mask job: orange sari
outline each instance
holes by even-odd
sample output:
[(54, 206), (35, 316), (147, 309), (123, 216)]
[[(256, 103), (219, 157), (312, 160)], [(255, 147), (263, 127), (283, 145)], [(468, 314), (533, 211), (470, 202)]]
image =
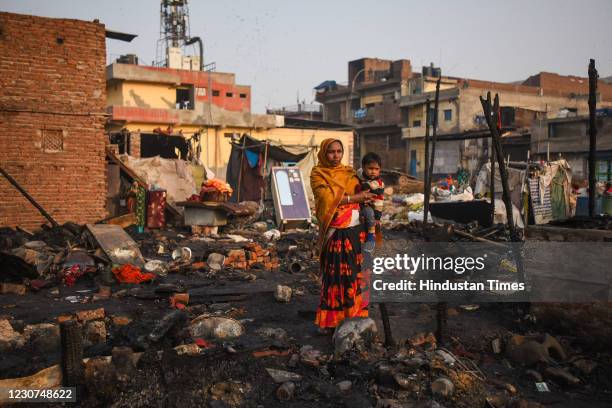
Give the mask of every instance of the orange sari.
[(321, 328), (335, 328), (344, 318), (368, 316), (367, 303), (361, 294), (365, 283), (361, 269), (363, 258), (361, 251), (361, 244), (366, 237), (362, 225), (350, 226), (355, 211), (359, 211), (359, 203), (339, 205), (345, 194), (354, 195), (359, 184), (359, 180), (353, 168), (345, 165), (332, 166), (326, 158), (326, 152), (329, 145), (337, 140), (328, 138), (322, 142), (318, 157), (318, 165), (313, 168), (311, 175), (311, 185), (315, 199), (315, 210), (320, 229), (318, 247), (320, 251), (321, 286), (321, 297), (315, 321)]

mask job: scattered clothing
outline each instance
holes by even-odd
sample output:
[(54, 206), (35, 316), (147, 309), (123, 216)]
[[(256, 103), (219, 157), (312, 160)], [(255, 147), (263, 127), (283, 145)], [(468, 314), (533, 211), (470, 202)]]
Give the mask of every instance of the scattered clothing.
[(113, 274), (118, 281), (122, 283), (140, 283), (153, 280), (156, 276), (152, 273), (142, 273), (139, 268), (130, 264), (126, 264), (119, 267), (116, 267), (112, 269)]

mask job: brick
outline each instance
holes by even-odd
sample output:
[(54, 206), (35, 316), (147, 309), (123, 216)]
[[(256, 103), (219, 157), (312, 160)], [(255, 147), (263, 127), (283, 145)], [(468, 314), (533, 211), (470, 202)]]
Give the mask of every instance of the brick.
[(117, 326), (124, 326), (128, 324), (133, 320), (126, 316), (112, 316), (111, 320), (114, 325)]
[(0, 286), (0, 293), (4, 294), (8, 294), (25, 295), (26, 293), (26, 285), (7, 283), (1, 283)]
[(105, 317), (105, 313), (104, 308), (98, 308), (98, 309), (79, 311), (76, 314), (78, 320), (83, 322), (88, 321), (102, 319)]
[[(97, 114), (105, 111), (105, 30), (102, 24), (80, 21), (29, 16), (0, 12), (0, 23), (3, 39), (0, 51), (0, 108), (17, 109), (28, 112), (15, 112), (0, 119), (0, 140), (7, 141), (0, 150), (0, 161), (5, 169), (61, 224), (68, 221), (79, 223), (93, 222), (105, 217), (106, 176), (104, 127), (105, 117)], [(0, 225), (36, 229), (47, 222), (6, 180), (0, 180)], [(63, 139), (63, 151), (55, 152), (44, 151), (42, 147), (43, 131), (59, 131)], [(56, 42), (58, 35), (65, 39), (63, 45)], [(67, 111), (78, 115), (63, 115)]]

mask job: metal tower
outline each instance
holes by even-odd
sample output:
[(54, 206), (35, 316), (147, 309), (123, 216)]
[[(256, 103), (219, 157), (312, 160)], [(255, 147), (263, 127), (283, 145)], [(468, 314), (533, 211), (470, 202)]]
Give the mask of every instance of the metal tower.
[(157, 43), (156, 61), (155, 65), (160, 66), (169, 66), (169, 56), (172, 50), (180, 50), (190, 38), (188, 0), (161, 0), (160, 9), (160, 37)]

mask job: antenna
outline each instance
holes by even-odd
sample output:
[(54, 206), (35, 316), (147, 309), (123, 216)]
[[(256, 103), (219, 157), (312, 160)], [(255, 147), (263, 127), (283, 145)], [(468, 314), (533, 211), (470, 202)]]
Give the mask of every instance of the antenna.
[(161, 0), (160, 9), (160, 37), (157, 43), (156, 66), (161, 66), (170, 67), (174, 64), (172, 60), (177, 58), (180, 60), (182, 57), (181, 49), (190, 38), (188, 0)]

